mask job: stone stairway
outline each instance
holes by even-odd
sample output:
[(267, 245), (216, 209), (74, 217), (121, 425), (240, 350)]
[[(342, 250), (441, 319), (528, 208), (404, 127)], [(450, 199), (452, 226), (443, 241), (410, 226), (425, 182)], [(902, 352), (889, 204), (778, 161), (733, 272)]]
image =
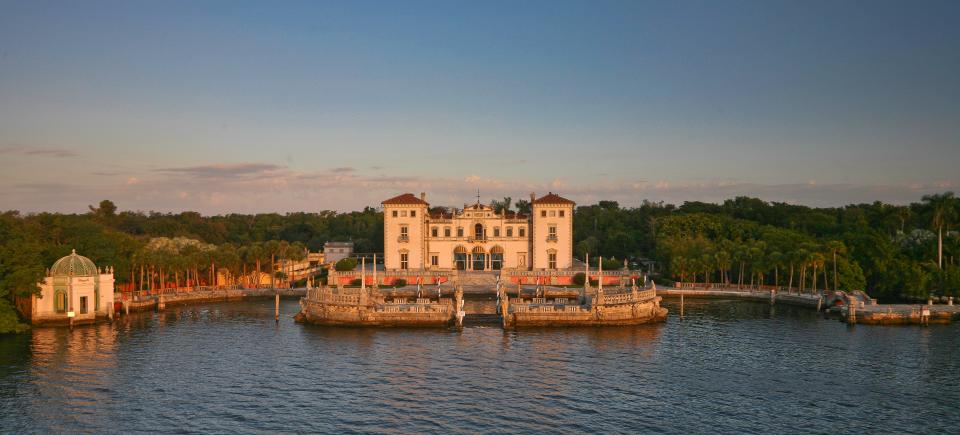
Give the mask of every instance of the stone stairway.
[(459, 274), (460, 284), (464, 286), (479, 286), (488, 287), (492, 289), (496, 286), (497, 277), (500, 272), (492, 272), (460, 271)]

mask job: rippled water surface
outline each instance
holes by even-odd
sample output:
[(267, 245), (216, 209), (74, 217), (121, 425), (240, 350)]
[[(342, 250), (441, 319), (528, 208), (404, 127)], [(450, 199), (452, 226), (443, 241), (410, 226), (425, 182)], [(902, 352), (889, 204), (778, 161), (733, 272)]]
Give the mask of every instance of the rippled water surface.
[(734, 301), (687, 301), (684, 321), (677, 318), (674, 304), (667, 324), (624, 328), (502, 331), (499, 327), (470, 327), (462, 331), (325, 328), (297, 325), (290, 318), (299, 306), (292, 300), (283, 302), (281, 325), (273, 323), (273, 301), (234, 302), (172, 308), (161, 314), (145, 314), (97, 327), (38, 329), (27, 335), (0, 338), (0, 431), (73, 432), (186, 431), (197, 432), (505, 432), (528, 431), (571, 432), (956, 432), (960, 424), (960, 325), (921, 327), (851, 327), (821, 317), (810, 310)]

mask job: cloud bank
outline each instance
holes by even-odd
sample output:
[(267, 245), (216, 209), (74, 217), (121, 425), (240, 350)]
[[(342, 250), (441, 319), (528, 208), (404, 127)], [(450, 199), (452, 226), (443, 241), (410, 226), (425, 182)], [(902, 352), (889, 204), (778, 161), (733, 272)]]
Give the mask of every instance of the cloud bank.
[(335, 210), (346, 211), (378, 206), (381, 200), (405, 192), (426, 192), (432, 205), (460, 206), (475, 199), (478, 188), (483, 202), (506, 196), (525, 200), (531, 192), (540, 195), (553, 191), (582, 204), (591, 204), (601, 200), (615, 200), (626, 206), (635, 206), (646, 200), (679, 204), (685, 201), (719, 202), (737, 196), (752, 196), (767, 200), (821, 206), (833, 206), (879, 200), (895, 203), (918, 201), (923, 194), (953, 189), (956, 182), (949, 180), (903, 185), (868, 185), (808, 182), (784, 184), (761, 184), (732, 180), (694, 182), (664, 179), (656, 180), (636, 179), (580, 184), (560, 178), (538, 181), (508, 180), (473, 174), (460, 178), (366, 174), (350, 167), (339, 167), (310, 172), (296, 170), (286, 166), (268, 163), (220, 163), (204, 165), (160, 168), (141, 172), (132, 177), (129, 173), (97, 172), (82, 182), (70, 181), (26, 182), (0, 186), (0, 201), (5, 209), (17, 209), (27, 212), (46, 211), (83, 212), (88, 204), (94, 204), (102, 199), (112, 199), (123, 210), (194, 211), (209, 214)]

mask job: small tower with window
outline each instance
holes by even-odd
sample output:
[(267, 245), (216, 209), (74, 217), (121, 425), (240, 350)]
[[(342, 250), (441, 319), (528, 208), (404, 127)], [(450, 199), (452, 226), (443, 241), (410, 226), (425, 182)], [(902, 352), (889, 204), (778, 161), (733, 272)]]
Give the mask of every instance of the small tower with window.
[(389, 269), (419, 270), (424, 267), (426, 230), (426, 223), (429, 204), (425, 201), (425, 194), (421, 193), (419, 198), (409, 192), (383, 201), (384, 217), (384, 268)]
[(532, 205), (531, 226), (532, 230), (531, 239), (533, 257), (532, 262), (533, 268), (550, 270), (572, 268), (573, 229), (572, 225), (573, 219), (574, 202), (551, 192), (544, 196), (537, 199), (532, 193), (531, 198)]

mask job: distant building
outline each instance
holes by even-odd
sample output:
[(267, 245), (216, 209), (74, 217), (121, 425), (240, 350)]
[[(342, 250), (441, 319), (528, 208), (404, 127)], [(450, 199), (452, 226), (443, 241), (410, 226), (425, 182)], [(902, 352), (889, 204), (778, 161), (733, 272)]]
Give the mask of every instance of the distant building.
[(327, 263), (335, 263), (344, 258), (353, 256), (354, 242), (327, 242), (324, 244), (323, 253), (324, 257), (323, 260)]
[(489, 206), (478, 202), (472, 205), (465, 204), (463, 209), (430, 214), (425, 193), (419, 197), (406, 193), (384, 201), (384, 269), (471, 270), (477, 271), (506, 269), (532, 270), (569, 269), (573, 266), (572, 249), (573, 244), (572, 229), (574, 202), (553, 193), (537, 198), (531, 193), (532, 212), (530, 216), (508, 211), (499, 214)]
[(77, 322), (94, 321), (98, 318), (112, 317), (114, 300), (114, 277), (112, 269), (101, 270), (88, 258), (77, 254), (75, 250), (71, 254), (56, 261), (49, 270), (40, 287), (40, 295), (33, 295), (18, 301), (18, 306), (23, 314), (35, 324), (49, 322), (68, 322), (71, 316)]

